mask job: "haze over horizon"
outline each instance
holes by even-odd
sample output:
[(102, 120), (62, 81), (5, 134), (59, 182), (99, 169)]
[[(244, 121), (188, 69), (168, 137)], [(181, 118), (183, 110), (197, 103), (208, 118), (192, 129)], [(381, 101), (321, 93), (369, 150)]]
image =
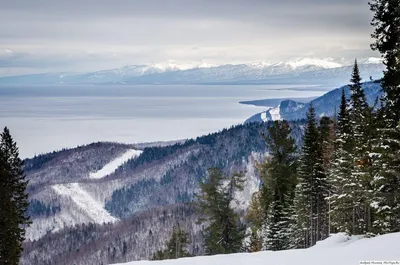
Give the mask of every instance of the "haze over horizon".
[(67, 71), (91, 71), (114, 68), (129, 64), (151, 64), (168, 61), (183, 62), (203, 62), (209, 64), (232, 64), (257, 61), (286, 61), (301, 57), (347, 59), (373, 57), (380, 57), (370, 50), (372, 28), (369, 24), (372, 16), (366, 1), (362, 0), (345, 1), (311, 0), (277, 2), (270, 0), (241, 0), (223, 1), (199, 0), (192, 1), (176, 0), (120, 1), (92, 0), (81, 2), (77, 0), (61, 1), (40, 0), (36, 1), (23, 0), (19, 1), (1, 1), (0, 6), (0, 52), (0, 76)]

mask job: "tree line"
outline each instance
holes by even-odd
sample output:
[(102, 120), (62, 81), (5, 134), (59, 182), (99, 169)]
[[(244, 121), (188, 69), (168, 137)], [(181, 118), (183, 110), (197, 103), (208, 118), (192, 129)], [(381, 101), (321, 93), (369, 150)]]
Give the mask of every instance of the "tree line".
[[(333, 232), (344, 232), (350, 235), (359, 235), (372, 236), (400, 231), (400, 19), (400, 0), (375, 0), (369, 4), (375, 15), (371, 24), (376, 28), (372, 36), (376, 41), (370, 46), (381, 53), (386, 67), (381, 84), (384, 95), (372, 106), (368, 105), (362, 86), (357, 60), (355, 61), (349, 86), (351, 93), (349, 100), (342, 91), (341, 102), (337, 115), (332, 118), (316, 116), (314, 107), (310, 105), (307, 116), (302, 148), (298, 150), (287, 121), (275, 121), (264, 136), (270, 154), (265, 162), (258, 165), (259, 173), (262, 184), (260, 190), (254, 195), (246, 217), (249, 228), (245, 234), (244, 222), (232, 209), (233, 191), (243, 189), (243, 173), (238, 173), (228, 177), (218, 169), (210, 169), (206, 183), (202, 184), (199, 198), (200, 212), (207, 217), (200, 220), (207, 224), (204, 233), (206, 254), (223, 254), (243, 251), (280, 250), (309, 247), (326, 238)], [(247, 236), (249, 242), (244, 242)]]

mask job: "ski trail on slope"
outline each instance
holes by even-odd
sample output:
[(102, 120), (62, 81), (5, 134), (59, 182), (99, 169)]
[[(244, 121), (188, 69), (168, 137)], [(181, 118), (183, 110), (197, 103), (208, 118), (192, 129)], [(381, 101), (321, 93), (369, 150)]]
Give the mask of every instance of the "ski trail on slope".
[(271, 116), (273, 121), (276, 121), (281, 120), (280, 109), (280, 105), (276, 106), (278, 107), (272, 108), (270, 109), (269, 112)]
[(112, 216), (104, 209), (102, 204), (98, 202), (89, 195), (86, 191), (82, 189), (78, 183), (72, 183), (68, 184), (58, 184), (52, 186), (53, 190), (59, 195), (69, 197), (77, 206), (83, 210), (83, 211), (88, 217), (92, 221), (99, 224), (118, 221), (118, 219)]
[(112, 173), (120, 166), (127, 161), (133, 157), (135, 157), (139, 156), (142, 152), (143, 151), (132, 149), (129, 150), (119, 157), (113, 160), (107, 164), (101, 169), (98, 171), (89, 173), (89, 178), (92, 179), (99, 179), (103, 178)]

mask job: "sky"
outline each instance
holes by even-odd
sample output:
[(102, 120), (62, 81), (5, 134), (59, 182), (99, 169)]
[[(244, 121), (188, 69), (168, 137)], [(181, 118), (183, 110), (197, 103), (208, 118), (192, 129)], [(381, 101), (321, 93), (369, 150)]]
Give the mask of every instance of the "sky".
[(168, 61), (183, 62), (201, 62), (213, 64), (239, 63), (261, 61), (277, 62), (303, 57), (328, 58), (363, 58), (378, 55), (370, 50), (372, 28), (369, 23), (373, 17), (366, 0), (184, 0), (24, 0), (0, 0), (0, 76), (49, 72), (80, 72), (114, 68), (129, 64), (150, 64)]

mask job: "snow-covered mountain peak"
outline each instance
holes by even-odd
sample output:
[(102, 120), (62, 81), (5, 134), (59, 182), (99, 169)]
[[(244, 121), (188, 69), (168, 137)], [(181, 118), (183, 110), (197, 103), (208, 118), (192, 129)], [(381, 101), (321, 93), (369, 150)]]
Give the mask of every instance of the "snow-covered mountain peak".
[(315, 58), (302, 58), (286, 63), (295, 69), (300, 67), (309, 66), (314, 66), (323, 68), (327, 69), (336, 68), (342, 67), (343, 65), (334, 61), (332, 58), (321, 59)]
[(372, 57), (366, 59), (361, 63), (366, 64), (382, 64), (383, 60), (382, 58)]
[(187, 67), (182, 67), (182, 65), (176, 64), (178, 63), (171, 61), (167, 61), (169, 62), (156, 63), (150, 66), (156, 68), (164, 72), (171, 71), (175, 71), (182, 70)]
[(163, 72), (174, 71), (180, 71), (193, 69), (204, 68), (209, 68), (217, 66), (217, 65), (207, 63), (202, 61), (203, 62), (178, 62), (171, 60), (170, 61), (152, 64), (151, 67), (155, 68)]
[(273, 63), (265, 61), (261, 61), (263, 62), (253, 62), (247, 65), (250, 67), (256, 69), (262, 69), (266, 67), (272, 66), (273, 64)]

